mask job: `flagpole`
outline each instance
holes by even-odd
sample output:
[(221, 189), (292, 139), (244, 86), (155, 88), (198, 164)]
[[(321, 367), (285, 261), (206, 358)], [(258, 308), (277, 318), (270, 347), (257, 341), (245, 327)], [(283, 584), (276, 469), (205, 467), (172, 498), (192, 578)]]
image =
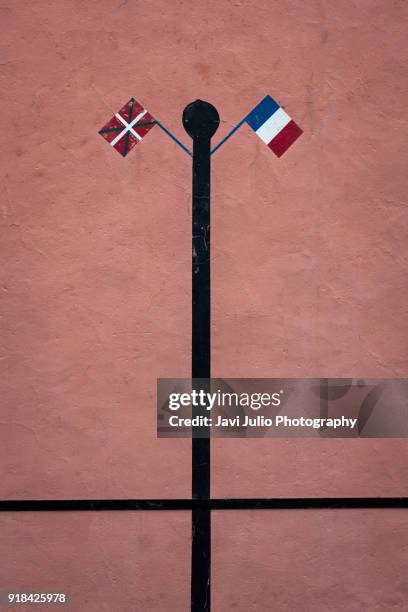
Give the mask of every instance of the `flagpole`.
[[(219, 125), (219, 116), (217, 110), (209, 103), (198, 100), (185, 107), (183, 114), (183, 126), (193, 140), (192, 214), (192, 379), (211, 379), (211, 336), (210, 332), (211, 314), (210, 257), (210, 172), (211, 139)], [(211, 544), (211, 522), (210, 507), (208, 503), (202, 508), (192, 508), (192, 552), (191, 575), (191, 612), (210, 612)], [(210, 443), (209, 432), (203, 432), (202, 427), (200, 431), (208, 437), (192, 438), (192, 498), (199, 500), (210, 500)]]
[(248, 116), (245, 116), (225, 137), (221, 140), (211, 152), (211, 155), (215, 153), (235, 132), (244, 124)]
[(157, 121), (155, 121), (156, 124), (180, 147), (189, 155), (192, 156), (192, 154), (187, 147), (176, 138), (161, 122)]

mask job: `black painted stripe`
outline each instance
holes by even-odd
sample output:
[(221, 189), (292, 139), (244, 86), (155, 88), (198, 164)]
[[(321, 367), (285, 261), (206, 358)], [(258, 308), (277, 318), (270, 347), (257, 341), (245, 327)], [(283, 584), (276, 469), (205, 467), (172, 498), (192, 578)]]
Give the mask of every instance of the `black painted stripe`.
[(408, 497), (354, 497), (338, 498), (330, 497), (328, 498), (252, 498), (230, 499), (215, 499), (211, 500), (211, 508), (214, 510), (286, 510), (349, 509), (379, 509), (408, 508)]
[[(183, 114), (183, 123), (184, 127), (193, 140), (192, 218), (192, 379), (211, 379), (211, 335), (210, 331), (211, 317), (210, 234), (210, 186), (211, 170), (210, 165), (211, 139), (220, 124), (217, 110), (211, 104), (198, 100), (185, 107)], [(211, 510), (209, 501), (210, 497), (210, 438), (192, 438), (192, 501), (204, 502), (199, 506), (192, 505), (192, 546), (191, 569), (191, 612), (209, 612), (211, 604)], [(193, 411), (193, 416), (197, 415), (204, 409), (196, 407)]]
[[(192, 511), (197, 513), (197, 523), (203, 520), (201, 513), (211, 510), (271, 510), (364, 509), (379, 509), (408, 508), (408, 497), (361, 497), (337, 498), (332, 497), (328, 498), (257, 498), (217, 499), (115, 499), (55, 500), (0, 500), (0, 512), (8, 512), (79, 511)], [(201, 523), (200, 526), (207, 527)]]

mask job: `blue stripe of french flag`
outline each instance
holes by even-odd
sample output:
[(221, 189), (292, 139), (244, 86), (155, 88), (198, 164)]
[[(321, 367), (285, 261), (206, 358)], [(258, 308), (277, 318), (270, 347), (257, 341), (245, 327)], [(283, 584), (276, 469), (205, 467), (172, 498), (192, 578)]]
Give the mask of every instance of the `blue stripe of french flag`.
[(278, 157), (281, 157), (287, 150), (303, 132), (303, 131), (291, 118), (276, 101), (269, 96), (266, 96), (248, 115), (245, 120), (248, 124)]

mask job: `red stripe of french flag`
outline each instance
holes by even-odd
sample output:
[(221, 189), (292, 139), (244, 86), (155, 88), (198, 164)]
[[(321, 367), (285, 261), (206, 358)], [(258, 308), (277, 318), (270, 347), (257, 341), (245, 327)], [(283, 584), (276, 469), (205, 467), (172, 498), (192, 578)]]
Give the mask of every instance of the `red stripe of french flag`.
[(280, 158), (287, 150), (297, 139), (303, 132), (301, 128), (291, 119), (282, 130), (268, 143), (268, 147)]

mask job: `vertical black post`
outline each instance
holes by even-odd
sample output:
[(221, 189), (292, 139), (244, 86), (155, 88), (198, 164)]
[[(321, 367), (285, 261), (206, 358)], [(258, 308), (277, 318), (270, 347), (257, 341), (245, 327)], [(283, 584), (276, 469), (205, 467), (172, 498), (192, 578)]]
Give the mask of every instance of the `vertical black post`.
[[(192, 379), (207, 379), (211, 378), (211, 344), (210, 325), (211, 321), (210, 246), (210, 142), (219, 125), (219, 116), (217, 110), (209, 103), (197, 100), (186, 107), (183, 113), (183, 123), (184, 127), (193, 140), (192, 246)], [(191, 612), (210, 612), (211, 546), (211, 518), (209, 504), (206, 508), (192, 510), (192, 553), (191, 576)], [(210, 438), (192, 438), (192, 498), (208, 500), (210, 496)]]

